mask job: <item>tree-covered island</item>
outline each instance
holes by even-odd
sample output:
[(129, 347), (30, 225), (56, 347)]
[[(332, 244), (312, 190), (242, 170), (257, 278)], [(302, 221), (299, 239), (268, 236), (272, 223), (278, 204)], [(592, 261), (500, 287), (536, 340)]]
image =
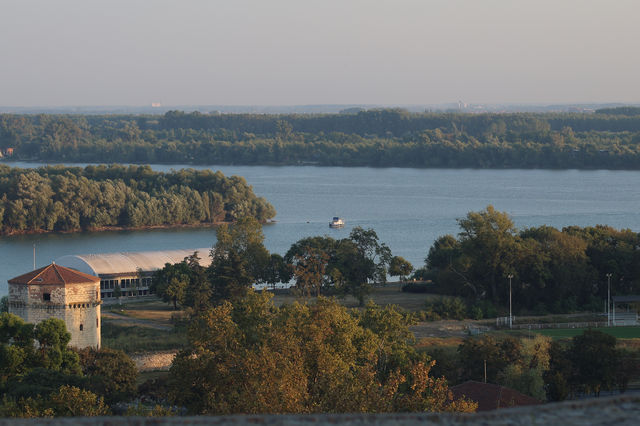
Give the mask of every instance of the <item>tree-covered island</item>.
[(446, 168), (640, 169), (640, 108), (623, 107), (598, 110), (594, 113), (413, 113), (399, 109), (373, 110), (335, 114), (229, 114), (170, 111), (163, 115), (28, 115), (0, 114), (0, 152), (22, 159), (68, 162), (186, 163), (193, 164), (296, 165)]
[(267, 221), (275, 216), (275, 210), (265, 199), (256, 196), (243, 178), (238, 176), (226, 177), (220, 172), (188, 169), (166, 173), (152, 171), (149, 166), (130, 166), (110, 165), (88, 166), (84, 168), (56, 166), (33, 169), (21, 169), (0, 165), (0, 234), (49, 232), (54, 231), (66, 232), (126, 228), (214, 224), (222, 222), (231, 222), (242, 217), (252, 217), (261, 222)]

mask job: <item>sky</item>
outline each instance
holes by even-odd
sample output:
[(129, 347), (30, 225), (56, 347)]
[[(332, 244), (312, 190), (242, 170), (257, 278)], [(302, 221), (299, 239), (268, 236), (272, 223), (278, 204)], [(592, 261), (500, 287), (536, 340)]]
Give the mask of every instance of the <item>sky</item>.
[(159, 0), (0, 0), (0, 106), (143, 105), (157, 102), (166, 105), (296, 105), (329, 104), (426, 105), (456, 102), (495, 104), (527, 104), (640, 102), (640, 24), (640, 1), (634, 0)]

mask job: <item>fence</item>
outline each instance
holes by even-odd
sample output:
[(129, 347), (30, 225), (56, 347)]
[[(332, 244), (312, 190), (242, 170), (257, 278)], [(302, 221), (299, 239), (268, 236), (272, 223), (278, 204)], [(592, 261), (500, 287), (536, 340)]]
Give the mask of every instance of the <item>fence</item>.
[(531, 324), (514, 324), (512, 328), (515, 329), (544, 329), (585, 328), (598, 328), (607, 326), (607, 322), (571, 322), (569, 323), (553, 323)]

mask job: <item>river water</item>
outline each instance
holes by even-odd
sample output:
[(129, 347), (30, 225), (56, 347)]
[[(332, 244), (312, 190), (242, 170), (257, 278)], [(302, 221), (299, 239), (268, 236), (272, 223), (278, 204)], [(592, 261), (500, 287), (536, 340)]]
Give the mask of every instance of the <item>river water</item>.
[[(509, 212), (518, 229), (545, 224), (559, 228), (570, 225), (582, 226), (603, 224), (640, 231), (640, 171), (589, 171), (434, 169), (373, 168), (230, 166), (202, 166), (221, 171), (226, 175), (243, 175), (256, 193), (270, 201), (277, 210), (276, 223), (264, 226), (265, 244), (270, 251), (284, 254), (293, 242), (308, 236), (327, 235), (337, 238), (346, 237), (354, 226), (373, 228), (394, 254), (404, 257), (417, 267), (422, 265), (430, 246), (438, 236), (459, 231), (456, 220), (470, 211), (481, 210), (491, 203), (497, 210)], [(36, 248), (36, 267), (43, 266), (63, 255), (128, 251), (161, 250), (208, 247), (215, 243), (215, 230), (211, 228), (161, 230), (16, 236), (0, 238), (0, 295), (7, 294), (7, 280), (33, 269), (33, 244)], [(329, 229), (328, 224), (333, 215), (343, 217), (347, 223), (344, 229)], [(154, 170), (166, 171), (188, 167), (183, 165), (153, 165)], [(7, 164), (19, 167), (38, 167), (41, 163), (12, 162)]]

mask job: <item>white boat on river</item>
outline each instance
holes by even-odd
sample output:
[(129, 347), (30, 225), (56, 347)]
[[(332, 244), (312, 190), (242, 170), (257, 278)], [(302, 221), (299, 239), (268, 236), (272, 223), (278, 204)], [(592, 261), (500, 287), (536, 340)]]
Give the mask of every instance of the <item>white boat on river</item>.
[(339, 217), (333, 217), (333, 220), (329, 223), (329, 227), (332, 228), (341, 228), (345, 226), (345, 223), (343, 219)]

